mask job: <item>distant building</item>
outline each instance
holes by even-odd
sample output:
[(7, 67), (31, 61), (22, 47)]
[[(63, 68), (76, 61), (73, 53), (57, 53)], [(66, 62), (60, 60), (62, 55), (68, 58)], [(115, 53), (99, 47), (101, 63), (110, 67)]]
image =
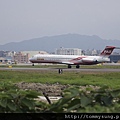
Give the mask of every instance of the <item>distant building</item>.
[(92, 52), (93, 57), (94, 56), (98, 54), (97, 51), (98, 50), (93, 49)]
[(60, 47), (62, 48), (56, 49), (55, 53), (59, 55), (81, 55), (82, 54), (82, 50), (77, 48), (66, 48)]
[(0, 51), (0, 57), (4, 57), (4, 51)]
[(28, 63), (29, 62), (29, 58), (36, 54), (49, 54), (47, 52), (43, 51), (23, 51), (19, 52), (14, 55), (13, 56), (12, 61), (16, 62), (17, 63)]
[(0, 57), (0, 63), (5, 63), (6, 64), (7, 63), (11, 63), (12, 59), (12, 57), (8, 56), (10, 57)]
[(84, 55), (92, 55), (92, 50), (88, 49), (87, 50), (86, 49), (84, 53), (86, 54)]
[(100, 54), (102, 52), (100, 50), (92, 49), (88, 49), (84, 51), (84, 54), (88, 56), (96, 56)]
[(29, 54), (29, 58), (36, 54), (49, 54), (47, 52), (43, 51), (21, 51), (21, 53), (25, 54)]
[(5, 60), (5, 58), (1, 57), (0, 58), (0, 63), (3, 63)]
[(0, 51), (0, 57), (8, 57), (8, 56), (12, 57), (15, 53), (15, 51)]
[(110, 55), (109, 58), (110, 58), (110, 62), (115, 62), (116, 64), (119, 60), (120, 62), (120, 55)]
[(20, 52), (16, 53), (13, 57), (13, 61), (17, 63), (28, 63), (29, 61), (29, 54), (28, 53), (26, 54), (21, 53), (23, 52)]

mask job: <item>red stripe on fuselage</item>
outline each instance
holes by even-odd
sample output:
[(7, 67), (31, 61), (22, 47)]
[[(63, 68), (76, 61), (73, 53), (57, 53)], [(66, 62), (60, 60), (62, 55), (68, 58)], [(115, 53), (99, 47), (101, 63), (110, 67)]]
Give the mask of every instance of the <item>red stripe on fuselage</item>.
[(82, 62), (81, 64), (79, 60), (82, 60), (82, 58), (87, 58), (85, 56), (81, 56), (81, 57), (74, 58), (74, 59), (68, 61), (74, 63), (76, 65), (82, 64)]
[(81, 60), (83, 58), (87, 58), (84, 56), (80, 56), (82, 57), (78, 57), (71, 60), (69, 61), (76, 60)]

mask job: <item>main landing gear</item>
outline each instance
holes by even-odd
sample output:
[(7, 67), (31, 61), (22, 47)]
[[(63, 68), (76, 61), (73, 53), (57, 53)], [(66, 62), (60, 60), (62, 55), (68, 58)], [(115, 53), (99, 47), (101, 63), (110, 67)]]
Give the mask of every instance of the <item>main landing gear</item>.
[(76, 68), (80, 68), (80, 66), (78, 65), (76, 65)]
[(68, 65), (68, 68), (72, 68), (71, 65)]
[(34, 66), (34, 63), (31, 65)]
[[(72, 68), (72, 66), (70, 65), (68, 65), (68, 68)], [(80, 66), (78, 65), (76, 65), (76, 68), (80, 68)]]

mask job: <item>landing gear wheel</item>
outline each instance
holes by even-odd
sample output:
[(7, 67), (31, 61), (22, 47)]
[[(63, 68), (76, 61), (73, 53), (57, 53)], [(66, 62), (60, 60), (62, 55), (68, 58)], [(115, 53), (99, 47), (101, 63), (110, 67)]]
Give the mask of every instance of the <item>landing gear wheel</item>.
[(31, 65), (34, 66), (34, 64)]
[(80, 66), (78, 65), (76, 65), (76, 68), (80, 68)]
[(71, 68), (71, 65), (68, 65), (68, 68)]

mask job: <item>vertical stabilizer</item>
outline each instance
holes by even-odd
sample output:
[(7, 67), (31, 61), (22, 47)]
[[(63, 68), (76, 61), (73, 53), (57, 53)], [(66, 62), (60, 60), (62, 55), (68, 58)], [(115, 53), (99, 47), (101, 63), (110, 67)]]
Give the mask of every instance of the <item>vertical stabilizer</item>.
[(100, 56), (104, 56), (109, 57), (110, 56), (112, 52), (116, 47), (112, 46), (106, 46), (106, 48), (101, 52)]

